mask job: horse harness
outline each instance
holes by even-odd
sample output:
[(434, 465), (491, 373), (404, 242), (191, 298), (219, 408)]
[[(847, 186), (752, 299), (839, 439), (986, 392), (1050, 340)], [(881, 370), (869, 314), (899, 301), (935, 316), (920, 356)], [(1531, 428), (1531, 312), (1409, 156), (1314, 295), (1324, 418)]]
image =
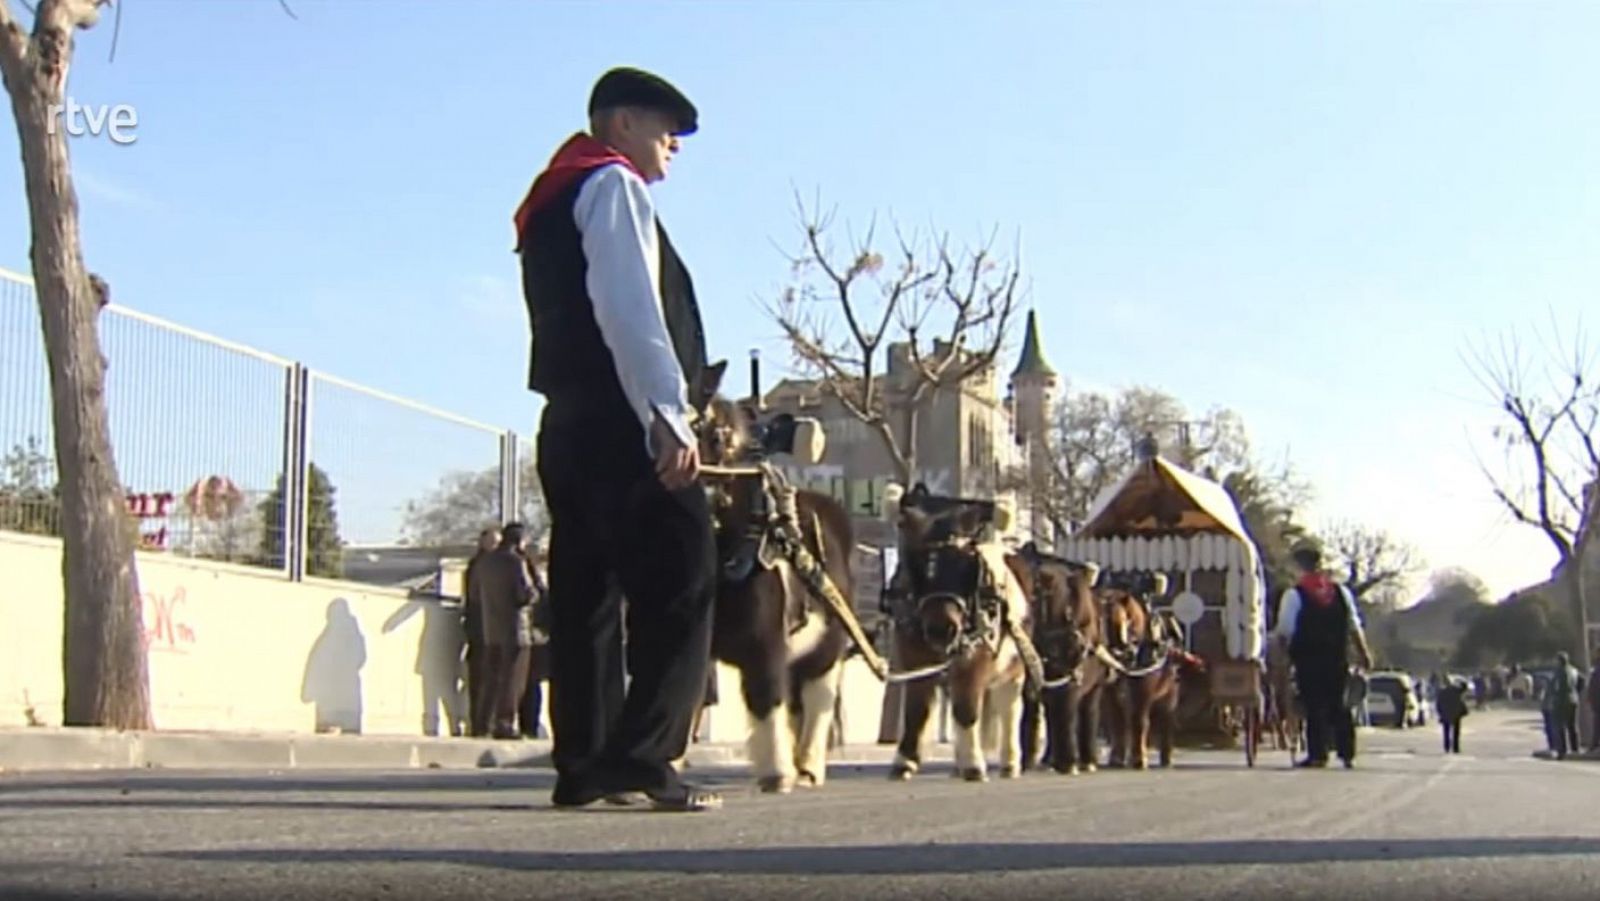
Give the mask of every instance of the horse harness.
[[(889, 666), (877, 652), (855, 614), (852, 603), (844, 597), (827, 573), (822, 563), (807, 547), (802, 532), (795, 489), (776, 468), (763, 461), (749, 467), (702, 467), (709, 477), (756, 478), (760, 480), (759, 490), (750, 492), (750, 507), (743, 534), (734, 537), (732, 547), (727, 549), (719, 563), (719, 579), (724, 586), (742, 584), (758, 571), (773, 571), (781, 560), (787, 561), (810, 594), (822, 601), (832, 615), (838, 619), (872, 671), (881, 679), (889, 678)], [(819, 549), (826, 553), (821, 524), (813, 514), (813, 526)], [(805, 623), (802, 616), (799, 622), (787, 624), (790, 635)]]

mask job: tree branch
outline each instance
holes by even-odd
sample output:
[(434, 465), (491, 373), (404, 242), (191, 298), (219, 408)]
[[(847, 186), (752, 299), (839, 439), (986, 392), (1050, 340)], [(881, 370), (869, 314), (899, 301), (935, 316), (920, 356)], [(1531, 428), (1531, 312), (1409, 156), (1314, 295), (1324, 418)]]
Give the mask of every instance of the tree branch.
[(0, 71), (3, 75), (9, 92), (18, 88), (17, 80), (28, 60), (29, 54), (29, 41), (26, 33), (16, 19), (7, 2), (0, 0)]

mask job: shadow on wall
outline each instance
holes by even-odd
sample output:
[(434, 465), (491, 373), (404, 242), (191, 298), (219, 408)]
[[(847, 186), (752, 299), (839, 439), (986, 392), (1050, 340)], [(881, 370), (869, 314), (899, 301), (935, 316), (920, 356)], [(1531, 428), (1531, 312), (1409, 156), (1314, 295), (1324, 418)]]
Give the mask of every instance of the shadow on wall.
[(465, 735), (467, 715), (464, 659), (465, 637), (462, 630), (460, 608), (430, 597), (422, 597), (406, 603), (383, 624), (383, 634), (392, 633), (418, 613), (423, 614), (423, 624), (418, 643), (414, 672), (421, 677), (423, 709), (422, 730), (426, 736), (439, 736), (443, 732), (452, 736)]
[(308, 656), (301, 691), (301, 701), (316, 704), (315, 716), (316, 732), (360, 734), (362, 726), (362, 685), (360, 672), (367, 661), (365, 639), (346, 599), (338, 598), (329, 604), (326, 614), (326, 625), (314, 643)]

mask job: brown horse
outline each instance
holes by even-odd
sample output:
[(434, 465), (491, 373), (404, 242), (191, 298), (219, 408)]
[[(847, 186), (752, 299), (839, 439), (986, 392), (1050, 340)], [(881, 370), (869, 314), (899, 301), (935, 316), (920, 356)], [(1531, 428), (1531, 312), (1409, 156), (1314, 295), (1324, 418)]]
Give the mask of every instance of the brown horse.
[(1104, 661), (1092, 652), (1106, 641), (1093, 588), (1099, 567), (1043, 553), (1031, 542), (1007, 558), (1029, 599), (1033, 622), (1032, 639), (1044, 665), (1045, 684), (1036, 698), (1026, 699), (1022, 725), (1023, 768), (1034, 767), (1038, 750), (1038, 727), (1042, 708), (1045, 730), (1045, 762), (1064, 775), (1095, 771), (1098, 755), (1101, 696), (1113, 673)]
[[(927, 670), (943, 676), (955, 723), (956, 775), (972, 782), (987, 780), (987, 750), (997, 750), (1002, 776), (1010, 779), (1021, 773), (1019, 734), (1025, 666), (1005, 624), (1030, 628), (1026, 596), (991, 529), (1004, 529), (991, 502), (934, 497), (921, 484), (889, 506), (898, 506), (901, 563), (893, 581), (896, 601), (894, 635), (901, 662), (912, 672)], [(905, 682), (905, 721), (891, 776), (907, 780), (920, 769), (922, 743), (936, 686), (933, 676)]]
[(1120, 588), (1100, 589), (1101, 603), (1107, 617), (1108, 649), (1123, 667), (1107, 696), (1106, 710), (1112, 747), (1108, 767), (1148, 768), (1148, 746), (1153, 730), (1158, 744), (1160, 766), (1172, 766), (1180, 682), (1180, 666), (1199, 666), (1199, 660), (1181, 650), (1178, 643), (1181, 639), (1179, 626), (1167, 615), (1152, 615), (1132, 593)]
[[(740, 671), (742, 695), (753, 724), (747, 745), (754, 772), (762, 791), (786, 793), (796, 785), (821, 786), (826, 778), (828, 740), (850, 638), (838, 620), (804, 584), (765, 524), (784, 506), (772, 483), (760, 476), (709, 477), (721, 569), (714, 616), (712, 656)], [(849, 514), (838, 502), (817, 492), (794, 491), (793, 511), (804, 545), (845, 598), (854, 596), (849, 556), (854, 545)], [(719, 397), (710, 399), (698, 429), (703, 464), (736, 467), (749, 463), (756, 445), (756, 421), (747, 408)]]

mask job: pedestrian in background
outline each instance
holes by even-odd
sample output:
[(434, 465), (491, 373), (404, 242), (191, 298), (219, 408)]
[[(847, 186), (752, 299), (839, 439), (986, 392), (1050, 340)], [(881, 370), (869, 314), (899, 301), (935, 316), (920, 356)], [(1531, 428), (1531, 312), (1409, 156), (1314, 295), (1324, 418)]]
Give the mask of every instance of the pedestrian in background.
[(1570, 662), (1567, 652), (1559, 652), (1557, 656), (1555, 670), (1551, 677), (1547, 691), (1550, 699), (1549, 706), (1552, 713), (1554, 738), (1554, 750), (1558, 759), (1565, 759), (1568, 753), (1577, 753), (1580, 749), (1577, 732), (1576, 718), (1581, 696), (1582, 676)]
[(468, 706), (468, 734), (474, 737), (482, 737), (488, 734), (488, 720), (482, 705), (484, 685), (484, 651), (482, 637), (481, 608), (474, 598), (473, 586), (476, 569), (481, 559), (493, 551), (502, 538), (498, 527), (489, 527), (480, 532), (476, 551), (468, 563), (463, 578), (463, 591), (462, 626), (466, 651), (466, 675)]
[(1435, 698), (1436, 712), (1443, 731), (1444, 753), (1460, 754), (1461, 727), (1463, 719), (1469, 713), (1469, 706), (1466, 699), (1468, 685), (1447, 675), (1436, 683)]
[(1593, 666), (1590, 672), (1587, 687), (1587, 694), (1592, 717), (1592, 726), (1588, 748), (1591, 752), (1600, 750), (1600, 646), (1592, 652), (1592, 660)]
[(548, 619), (549, 611), (548, 591), (538, 558), (543, 556), (530, 549), (524, 556), (535, 591), (535, 599), (523, 612), (528, 641), (525, 685), (518, 707), (518, 727), (522, 737), (534, 739), (542, 736), (541, 722), (544, 696), (543, 684), (549, 677), (548, 653), (549, 631)]
[(478, 605), (481, 638), (484, 649), (482, 711), (489, 734), (498, 739), (516, 738), (515, 719), (526, 675), (526, 652), (528, 642), (522, 610), (533, 602), (534, 590), (522, 552), (525, 535), (521, 523), (510, 523), (504, 527), (500, 544), (478, 562), (471, 588), (471, 602)]

